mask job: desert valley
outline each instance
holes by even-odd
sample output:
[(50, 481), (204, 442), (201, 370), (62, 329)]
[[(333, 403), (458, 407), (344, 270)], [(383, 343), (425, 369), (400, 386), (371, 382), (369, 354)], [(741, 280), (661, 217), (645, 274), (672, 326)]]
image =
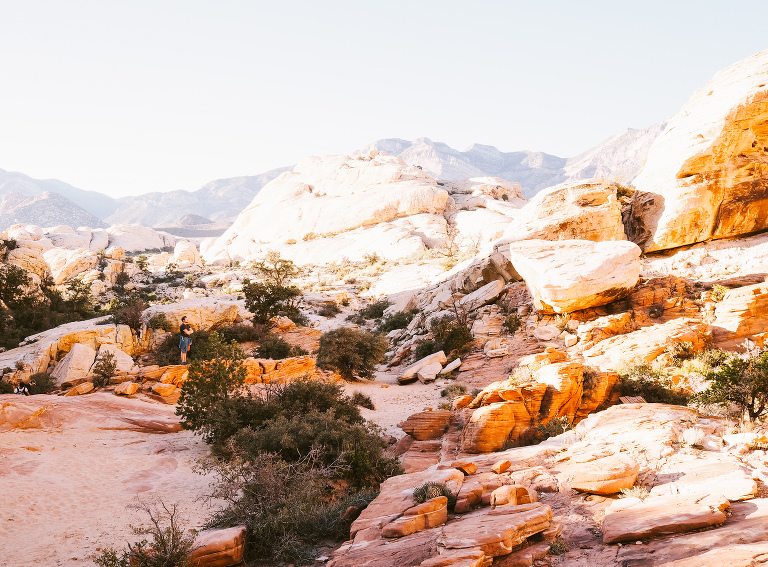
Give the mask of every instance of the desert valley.
[[(0, 487), (0, 564), (17, 566), (326, 565), (330, 567), (719, 566), (744, 567), (768, 563), (768, 51), (763, 51), (721, 70), (670, 119), (644, 130), (626, 130), (580, 156), (564, 158), (538, 152), (503, 152), (477, 143), (463, 153), (433, 140), (382, 139), (352, 153), (314, 157), (255, 176), (213, 181), (196, 192), (153, 193), (119, 199), (0, 170)], [(192, 330), (188, 365), (179, 356), (180, 328), (186, 321)]]

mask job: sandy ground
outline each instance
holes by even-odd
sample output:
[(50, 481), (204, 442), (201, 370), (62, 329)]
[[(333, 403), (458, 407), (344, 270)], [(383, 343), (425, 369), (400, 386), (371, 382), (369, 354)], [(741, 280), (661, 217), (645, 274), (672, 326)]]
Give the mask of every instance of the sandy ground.
[(207, 446), (190, 432), (161, 433), (135, 424), (144, 420), (167, 424), (175, 421), (174, 407), (137, 400), (121, 399), (114, 395), (98, 393), (80, 397), (33, 396), (25, 398), (12, 395), (0, 395), (0, 418), (15, 408), (36, 409), (45, 406), (42, 428), (0, 430), (0, 485), (3, 489), (0, 504), (0, 565), (17, 567), (36, 566), (90, 566), (99, 549), (108, 546), (124, 548), (126, 541), (137, 541), (128, 524), (141, 525), (146, 516), (125, 508), (139, 497), (145, 499), (162, 498), (165, 503), (178, 503), (184, 526), (199, 527), (211, 513), (211, 508), (198, 499), (207, 493), (209, 480), (191, 471), (197, 459), (208, 453)]

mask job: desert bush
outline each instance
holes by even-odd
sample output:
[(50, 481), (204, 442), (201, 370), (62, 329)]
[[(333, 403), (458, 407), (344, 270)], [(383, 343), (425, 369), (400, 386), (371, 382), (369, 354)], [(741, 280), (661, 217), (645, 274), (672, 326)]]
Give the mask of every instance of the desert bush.
[(550, 555), (554, 555), (556, 556), (565, 554), (569, 550), (566, 543), (562, 536), (558, 535), (554, 540), (550, 542), (550, 546), (547, 553)]
[(453, 383), (448, 386), (441, 391), (441, 396), (449, 398), (450, 401), (457, 397), (467, 394), (467, 390), (465, 385), (460, 383)]
[(414, 489), (413, 494), (414, 500), (418, 503), (423, 503), (430, 499), (445, 495), (448, 499), (448, 506), (452, 509), (456, 502), (456, 497), (447, 486), (443, 483), (429, 481)]
[(148, 324), (149, 327), (156, 330), (162, 330), (168, 332), (172, 332), (174, 329), (172, 325), (168, 320), (165, 313), (160, 312), (155, 314), (149, 319)]
[(375, 406), (370, 396), (364, 394), (358, 391), (359, 392), (354, 392), (350, 398), (351, 403), (359, 407), (362, 407), (371, 410), (375, 410)]
[(443, 347), (439, 342), (432, 339), (422, 339), (416, 343), (416, 346), (413, 352), (413, 360), (419, 360), (425, 357), (440, 351)]
[(253, 325), (254, 324), (244, 322), (220, 327), (215, 331), (220, 334), (224, 341), (231, 343), (232, 342), (240, 343), (251, 342), (262, 340), (267, 336), (267, 331), (265, 327), (259, 324)]
[(118, 552), (111, 548), (104, 549), (94, 560), (95, 564), (100, 567), (187, 567), (191, 565), (189, 554), (193, 548), (195, 535), (184, 529), (180, 523), (179, 512), (176, 505), (169, 506), (162, 502), (154, 505), (140, 501), (134, 508), (144, 511), (149, 516), (149, 528), (133, 528), (134, 535), (141, 536), (152, 536), (151, 542), (146, 539), (128, 545), (128, 550)]
[(710, 295), (711, 299), (716, 302), (721, 302), (725, 294), (729, 291), (729, 288), (719, 284), (715, 284), (712, 288)]
[(125, 324), (135, 331), (139, 331), (143, 322), (142, 319), (142, 313), (147, 308), (147, 304), (143, 300), (135, 298), (131, 298), (131, 300), (126, 304), (116, 309), (113, 318), (114, 323), (119, 324)]
[(341, 312), (340, 307), (335, 303), (325, 303), (318, 309), (318, 314), (324, 317), (333, 317)]
[(676, 405), (685, 405), (689, 399), (689, 395), (683, 392), (675, 391), (671, 388), (671, 380), (664, 371), (654, 369), (646, 363), (638, 363), (618, 370), (621, 381), (621, 391), (623, 396), (642, 396), (648, 403), (664, 403)]
[(130, 280), (129, 275), (125, 272), (121, 272), (116, 275), (115, 280), (115, 286), (119, 292), (125, 292), (125, 286)]
[(44, 394), (48, 394), (57, 389), (57, 380), (49, 374), (45, 372), (40, 372), (31, 375), (29, 379), (30, 386), (29, 389), (31, 395)]
[(460, 356), (467, 352), (472, 346), (474, 339), (468, 325), (450, 315), (431, 321), (431, 331), (435, 341), (439, 347), (435, 352), (442, 350), (450, 357)]
[(713, 370), (707, 373), (706, 378), (709, 383), (708, 389), (697, 394), (694, 399), (695, 403), (714, 404), (726, 407), (732, 404), (739, 408), (742, 414), (746, 412), (753, 421), (768, 412), (768, 350), (748, 350), (745, 354), (728, 358)]
[(679, 441), (683, 446), (697, 448), (702, 448), (704, 439), (706, 435), (704, 431), (698, 428), (692, 427), (688, 427), (681, 432), (679, 439)]
[(514, 314), (507, 315), (504, 321), (503, 326), (509, 333), (514, 334), (520, 327), (522, 323), (517, 313), (512, 313)]
[(273, 325), (272, 319), (280, 314), (288, 317), (298, 324), (306, 321), (306, 317), (302, 318), (301, 314), (295, 303), (295, 299), (300, 296), (300, 290), (294, 286), (284, 286), (272, 283), (251, 282), (245, 279), (243, 290), (245, 297), (245, 306), (254, 315), (253, 323), (269, 328)]
[(381, 324), (377, 326), (377, 331), (384, 333), (387, 333), (393, 330), (405, 328), (413, 319), (415, 315), (419, 312), (417, 308), (409, 311), (400, 311), (388, 316), (384, 316)]
[(279, 287), (284, 287), (292, 279), (300, 275), (301, 271), (291, 260), (282, 258), (279, 252), (275, 250), (269, 250), (264, 260), (252, 262), (251, 266), (267, 283)]
[(562, 434), (573, 429), (573, 425), (565, 415), (561, 417), (556, 417), (551, 419), (544, 424), (537, 424), (536, 429), (537, 437), (543, 440)]
[(370, 490), (337, 492), (333, 490), (333, 481), (339, 469), (322, 465), (313, 455), (292, 463), (270, 454), (263, 453), (248, 458), (225, 462), (208, 461), (205, 470), (212, 472), (217, 480), (212, 497), (222, 500), (227, 504), (214, 515), (208, 527), (227, 527), (237, 525), (247, 525), (249, 535), (249, 553), (251, 557), (287, 563), (311, 564), (317, 555), (317, 545), (324, 539), (342, 540), (348, 538), (351, 519), (344, 517), (344, 512), (351, 506), (365, 508), (378, 493)]
[(380, 362), (388, 347), (388, 341), (384, 336), (354, 329), (347, 327), (340, 327), (322, 335), (319, 346), (317, 362), (318, 367), (336, 371), (346, 380), (353, 380), (356, 376), (368, 379), (372, 379), (376, 364)]
[(390, 305), (389, 301), (385, 299), (381, 299), (371, 303), (357, 312), (365, 319), (379, 319), (383, 317), (385, 311)]
[(670, 355), (672, 363), (679, 364), (683, 361), (692, 359), (695, 355), (693, 342), (685, 341), (684, 342), (674, 343), (666, 347), (665, 352)]
[[(192, 344), (188, 353), (189, 362), (198, 361), (207, 361), (218, 357), (240, 359), (244, 357), (244, 353), (235, 342), (226, 341), (222, 335), (215, 331), (196, 331), (192, 336)], [(156, 363), (162, 366), (167, 365), (178, 364), (180, 352), (178, 347), (180, 340), (180, 333), (176, 332), (154, 350)]]
[(257, 357), (277, 360), (292, 357), (305, 355), (309, 353), (300, 347), (292, 345), (277, 335), (271, 334), (267, 334), (261, 341), (255, 352)]
[(630, 488), (625, 488), (621, 489), (619, 498), (625, 498), (632, 497), (644, 500), (650, 496), (650, 492), (643, 486), (636, 485)]
[(374, 265), (383, 259), (375, 252), (367, 253), (363, 255), (364, 260), (366, 264), (370, 266)]
[(93, 368), (93, 376), (92, 380), (94, 387), (99, 388), (104, 387), (109, 384), (109, 380), (114, 374), (117, 366), (114, 354), (108, 351), (103, 351), (98, 356)]
[(14, 390), (14, 389), (13, 385), (9, 382), (1, 378), (0, 379), (0, 395), (5, 394), (12, 394)]
[(561, 332), (566, 330), (567, 325), (570, 320), (570, 314), (560, 314), (555, 316), (553, 323)]

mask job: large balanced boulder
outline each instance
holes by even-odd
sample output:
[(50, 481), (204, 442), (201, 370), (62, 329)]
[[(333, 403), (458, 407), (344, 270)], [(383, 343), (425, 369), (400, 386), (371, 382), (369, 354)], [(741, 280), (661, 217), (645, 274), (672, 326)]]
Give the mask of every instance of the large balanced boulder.
[(638, 281), (641, 268), (639, 247), (629, 241), (595, 242), (584, 240), (566, 240), (555, 242), (540, 240), (530, 240), (511, 244), (499, 249), (511, 262), (518, 274), (524, 279), (533, 298), (537, 310), (544, 313), (566, 313), (606, 304), (627, 296)]
[(412, 415), (406, 420), (397, 425), (405, 432), (420, 441), (431, 440), (440, 438), (445, 432), (448, 427), (450, 420), (450, 410), (437, 410), (420, 412)]
[(52, 373), (58, 384), (87, 377), (96, 357), (96, 350), (87, 345), (79, 343), (75, 343), (70, 350), (61, 361), (57, 364)]
[(731, 237), (768, 229), (768, 170), (765, 159), (768, 143), (768, 49), (741, 61), (717, 73), (712, 80), (699, 90), (668, 123), (666, 128), (650, 148), (644, 169), (634, 181), (637, 190), (634, 195), (627, 230), (629, 237), (647, 252), (672, 248), (712, 239)]

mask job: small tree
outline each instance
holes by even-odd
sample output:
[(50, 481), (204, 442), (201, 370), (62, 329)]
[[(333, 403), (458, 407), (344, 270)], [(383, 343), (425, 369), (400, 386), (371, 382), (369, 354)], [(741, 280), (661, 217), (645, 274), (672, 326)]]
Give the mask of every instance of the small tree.
[(253, 320), (254, 324), (261, 324), (268, 328), (272, 325), (272, 318), (283, 313), (289, 317), (298, 313), (298, 309), (293, 301), (300, 295), (299, 289), (294, 286), (284, 286), (273, 283), (252, 282), (245, 280), (243, 290), (245, 297), (245, 306), (254, 315)]
[(748, 351), (745, 355), (732, 357), (717, 368), (707, 374), (706, 378), (710, 383), (710, 387), (696, 396), (696, 400), (705, 403), (713, 403), (725, 406), (732, 404), (736, 405), (742, 413), (747, 412), (750, 419), (754, 420), (765, 414), (768, 409), (768, 350), (753, 352)]
[(388, 347), (388, 341), (384, 336), (354, 329), (349, 327), (341, 327), (324, 334), (320, 340), (317, 363), (320, 368), (335, 370), (346, 380), (353, 380), (356, 375), (363, 378), (371, 379), (375, 369), (375, 365), (381, 361)]
[(66, 302), (70, 308), (72, 313), (77, 313), (83, 316), (89, 316), (92, 312), (92, 308), (93, 298), (91, 294), (91, 286), (80, 277), (69, 280), (66, 286)]
[(279, 252), (275, 250), (269, 250), (264, 260), (252, 262), (252, 266), (257, 273), (268, 283), (283, 287), (293, 278), (297, 277), (302, 271), (290, 260), (282, 258)]
[(114, 354), (109, 351), (103, 351), (98, 357), (93, 369), (94, 376), (92, 380), (93, 383), (96, 388), (104, 387), (108, 384), (110, 379), (115, 373), (117, 366)]
[(129, 275), (125, 272), (121, 272), (116, 275), (115, 281), (115, 286), (118, 290), (121, 293), (125, 291), (125, 286), (130, 280)]
[(135, 262), (138, 267), (141, 271), (146, 273), (147, 271), (148, 262), (148, 258), (146, 254), (141, 254), (136, 258)]
[(31, 281), (26, 271), (14, 265), (0, 264), (0, 299), (11, 308), (20, 301), (24, 293), (25, 288), (29, 285)]

